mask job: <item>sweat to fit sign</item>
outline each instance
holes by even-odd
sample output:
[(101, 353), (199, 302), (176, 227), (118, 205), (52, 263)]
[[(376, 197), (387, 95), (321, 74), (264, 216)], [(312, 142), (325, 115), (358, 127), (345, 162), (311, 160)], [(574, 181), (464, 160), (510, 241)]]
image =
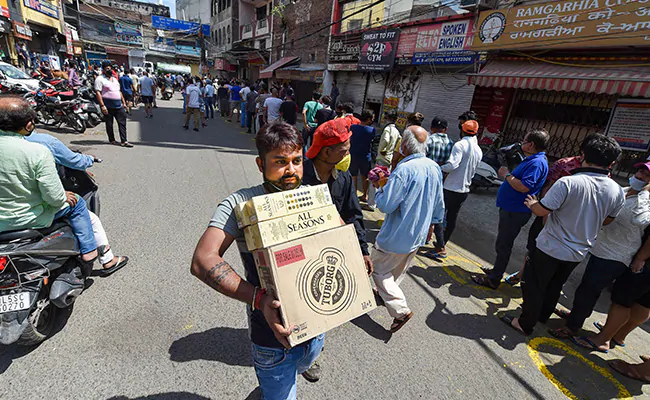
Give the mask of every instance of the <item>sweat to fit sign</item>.
[(374, 30), (363, 33), (361, 40), (361, 47), (357, 69), (359, 71), (388, 71), (392, 69), (395, 58), (400, 35), (399, 29), (386, 29)]

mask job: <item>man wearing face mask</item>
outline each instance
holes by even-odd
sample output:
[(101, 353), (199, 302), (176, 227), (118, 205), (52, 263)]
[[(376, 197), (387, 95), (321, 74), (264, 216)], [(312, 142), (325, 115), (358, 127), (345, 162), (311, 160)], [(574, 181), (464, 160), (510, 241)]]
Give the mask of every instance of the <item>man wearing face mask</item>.
[[(350, 153), (351, 121), (347, 118), (340, 118), (326, 122), (318, 127), (314, 133), (312, 144), (306, 154), (307, 159), (303, 162), (303, 183), (310, 185), (316, 185), (327, 183), (334, 203), (341, 217), (346, 224), (354, 224), (369, 275), (373, 270), (373, 265), (369, 253), (362, 211), (351, 175), (347, 171), (350, 161)], [(321, 366), (316, 361), (308, 370), (303, 373), (303, 377), (312, 383), (320, 380)]]
[[(127, 117), (125, 109), (127, 106), (121, 91), (119, 80), (114, 76), (111, 65), (109, 61), (103, 61), (102, 66), (103, 74), (97, 77), (95, 84), (96, 97), (101, 107), (101, 111), (105, 115), (106, 131), (111, 144), (129, 148), (134, 146), (127, 141), (127, 132), (126, 123)], [(117, 122), (121, 141), (118, 143), (115, 139), (113, 126), (114, 118)]]
[[(259, 155), (256, 162), (264, 180), (263, 184), (239, 190), (226, 198), (219, 204), (206, 230), (199, 241), (192, 260), (191, 273), (218, 292), (247, 304), (247, 309), (252, 356), (263, 399), (296, 399), (296, 374), (305, 372), (320, 354), (324, 340), (324, 334), (290, 349), (287, 338), (293, 329), (289, 321), (283, 326), (279, 311), (281, 304), (261, 287), (252, 253), (247, 249), (242, 228), (238, 228), (234, 206), (255, 196), (299, 188), (303, 175), (302, 135), (292, 126), (280, 121), (263, 126), (255, 138)], [(242, 279), (223, 258), (224, 254), (235, 241), (245, 270), (246, 280)]]
[(575, 293), (571, 312), (557, 311), (559, 315), (567, 319), (565, 328), (558, 329), (550, 332), (556, 336), (577, 335), (586, 320), (592, 312), (601, 293), (606, 287), (625, 274), (629, 269), (636, 273), (640, 272), (646, 262), (633, 259), (641, 247), (645, 229), (650, 225), (650, 182), (650, 161), (634, 165), (638, 169), (634, 175), (629, 178), (629, 187), (623, 188), (625, 195), (625, 204), (620, 214), (608, 225), (604, 226), (600, 232), (594, 245), (589, 252), (590, 258), (580, 284)]

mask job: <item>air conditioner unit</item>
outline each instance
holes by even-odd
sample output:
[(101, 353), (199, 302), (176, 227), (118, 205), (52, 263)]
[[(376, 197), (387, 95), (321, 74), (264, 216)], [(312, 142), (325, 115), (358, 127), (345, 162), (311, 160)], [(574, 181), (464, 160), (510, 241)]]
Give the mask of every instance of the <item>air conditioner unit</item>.
[(483, 10), (492, 9), (496, 7), (496, 1), (492, 0), (460, 0), (460, 8), (471, 10)]

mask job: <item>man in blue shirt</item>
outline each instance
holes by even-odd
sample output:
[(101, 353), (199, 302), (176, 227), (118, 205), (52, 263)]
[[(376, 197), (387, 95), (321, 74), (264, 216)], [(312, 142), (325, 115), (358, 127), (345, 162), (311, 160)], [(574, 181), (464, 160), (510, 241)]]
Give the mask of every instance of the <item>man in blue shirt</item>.
[(215, 92), (215, 90), (210, 79), (207, 79), (206, 82), (204, 97), (205, 107), (205, 119), (214, 119), (214, 104), (213, 99)]
[(128, 74), (125, 74), (119, 78), (120, 88), (123, 96), (127, 104), (127, 113), (131, 115), (131, 109), (133, 106), (133, 81)]
[[(444, 206), (441, 169), (435, 162), (426, 157), (428, 132), (424, 128), (417, 126), (410, 126), (404, 132), (401, 144), (401, 151), (406, 157), (399, 162), (383, 187), (379, 188), (374, 198), (379, 209), (386, 214), (385, 220), (377, 237), (371, 257), (374, 266), (373, 279), (389, 313), (394, 319), (390, 329), (393, 333), (399, 330), (413, 315), (399, 286), (404, 274), (408, 269), (419, 247), (425, 244), (433, 236), (434, 224), (440, 224), (444, 217)], [(376, 187), (381, 186), (381, 181), (372, 184)]]
[[(57, 165), (61, 165), (71, 169), (83, 171), (93, 166), (94, 162), (101, 161), (94, 156), (78, 153), (71, 150), (57, 138), (48, 134), (34, 132), (24, 137), (27, 141), (40, 144), (46, 147), (52, 154)], [(99, 260), (103, 268), (99, 275), (104, 276), (110, 275), (126, 265), (130, 258), (126, 256), (115, 256), (112, 251), (105, 231), (102, 223), (98, 216), (89, 210), (88, 211), (99, 255)]]
[(522, 150), (527, 157), (510, 173), (505, 166), (499, 170), (499, 175), (505, 179), (498, 192), (496, 205), (499, 209), (499, 220), (498, 233), (495, 245), (495, 249), (497, 254), (493, 269), (485, 276), (472, 276), (473, 281), (478, 284), (493, 289), (497, 288), (508, 265), (514, 242), (521, 229), (530, 219), (531, 211), (524, 203), (528, 195), (533, 196), (537, 195), (541, 190), (548, 174), (548, 164), (545, 153), (549, 140), (549, 133), (543, 129), (532, 129), (527, 133), (522, 144)]
[[(366, 202), (368, 201), (368, 195), (369, 185), (367, 177), (372, 165), (372, 142), (376, 134), (375, 128), (371, 126), (374, 121), (375, 115), (373, 111), (365, 108), (360, 115), (361, 124), (352, 125), (351, 129), (352, 133), (350, 150), (351, 162), (349, 171), (352, 176), (355, 186), (363, 193), (360, 200)], [(358, 181), (358, 176), (361, 176), (362, 183), (360, 188)]]
[(237, 81), (235, 85), (231, 85), (229, 91), (231, 96), (230, 103), (230, 111), (229, 122), (232, 122), (233, 114), (237, 114), (237, 123), (241, 122), (240, 121), (241, 105), (241, 98), (240, 94), (241, 88), (239, 85), (239, 81)]

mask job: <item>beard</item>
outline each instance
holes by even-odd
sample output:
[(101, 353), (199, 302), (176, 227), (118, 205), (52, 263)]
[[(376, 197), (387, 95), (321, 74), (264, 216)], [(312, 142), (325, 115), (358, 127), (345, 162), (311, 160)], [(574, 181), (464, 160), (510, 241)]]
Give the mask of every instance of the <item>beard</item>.
[(290, 175), (285, 175), (280, 179), (276, 181), (271, 180), (265, 177), (265, 185), (267, 186), (267, 190), (270, 192), (284, 191), (291, 190), (298, 188), (302, 183), (301, 178), (295, 174)]

